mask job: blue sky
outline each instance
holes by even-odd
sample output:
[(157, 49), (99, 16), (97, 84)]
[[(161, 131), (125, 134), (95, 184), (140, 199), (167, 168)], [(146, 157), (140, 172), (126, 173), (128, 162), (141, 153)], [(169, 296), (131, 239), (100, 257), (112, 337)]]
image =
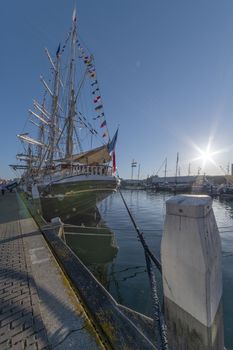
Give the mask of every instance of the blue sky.
[[(198, 167), (202, 167), (201, 173), (221, 174), (220, 165), (225, 169), (233, 160), (233, 3), (229, 0), (106, 0), (78, 0), (76, 3), (78, 15), (78, 26), (81, 36), (94, 54), (99, 82), (104, 102), (106, 116), (111, 133), (120, 125), (117, 149), (117, 163), (120, 176), (129, 177), (131, 173), (130, 164), (133, 158), (141, 164), (141, 176), (156, 173), (165, 158), (168, 157), (168, 175), (175, 175), (176, 152), (180, 153), (180, 174), (187, 174), (189, 161), (191, 164), (191, 173), (196, 175)], [(48, 72), (48, 63), (44, 53), (44, 46), (48, 47), (51, 52), (55, 52), (59, 42), (64, 40), (70, 26), (74, 1), (64, 0), (17, 0), (0, 2), (1, 19), (0, 24), (1, 60), (0, 70), (1, 98), (0, 157), (0, 177), (14, 177), (7, 165), (15, 162), (15, 154), (21, 149), (15, 135), (22, 131), (27, 117), (27, 111), (32, 105), (33, 99), (41, 96), (40, 74)], [(211, 156), (217, 165), (207, 162), (204, 170), (202, 160), (192, 160), (200, 155), (194, 144), (204, 151), (211, 137), (210, 152), (222, 150), (223, 152)]]

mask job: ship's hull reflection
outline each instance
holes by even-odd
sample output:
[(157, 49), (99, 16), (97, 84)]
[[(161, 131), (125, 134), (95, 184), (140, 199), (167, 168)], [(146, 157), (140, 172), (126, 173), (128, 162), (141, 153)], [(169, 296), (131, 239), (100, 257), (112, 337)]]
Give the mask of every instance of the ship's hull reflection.
[(92, 272), (99, 281), (107, 288), (109, 287), (108, 274), (108, 267), (109, 263), (113, 261), (116, 256), (118, 251), (118, 247), (116, 243), (114, 233), (107, 228), (103, 227), (86, 227), (70, 225), (65, 227), (65, 232), (66, 242), (73, 251), (81, 260)]

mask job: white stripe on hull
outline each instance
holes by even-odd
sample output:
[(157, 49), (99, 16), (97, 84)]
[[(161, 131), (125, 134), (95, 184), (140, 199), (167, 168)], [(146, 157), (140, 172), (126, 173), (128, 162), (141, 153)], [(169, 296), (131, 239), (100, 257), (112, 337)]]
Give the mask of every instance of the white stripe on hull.
[(84, 181), (103, 181), (112, 182), (118, 184), (119, 181), (118, 178), (111, 176), (91, 175), (77, 175), (73, 176), (70, 176), (63, 178), (58, 179), (54, 178), (45, 179), (43, 182), (39, 182), (38, 185), (39, 186), (41, 187), (49, 185), (72, 183), (76, 183)]

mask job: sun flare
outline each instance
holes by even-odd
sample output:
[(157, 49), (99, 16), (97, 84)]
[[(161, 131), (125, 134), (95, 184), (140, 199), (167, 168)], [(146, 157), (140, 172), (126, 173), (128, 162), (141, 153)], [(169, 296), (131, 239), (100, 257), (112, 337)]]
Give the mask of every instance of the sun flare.
[(208, 145), (207, 143), (206, 149), (202, 149), (197, 145), (194, 142), (193, 145), (194, 147), (199, 154), (196, 158), (192, 159), (192, 161), (190, 162), (197, 161), (201, 161), (200, 168), (203, 172), (207, 166), (211, 164), (214, 165), (217, 170), (219, 167), (219, 166), (216, 161), (216, 156), (218, 156), (220, 154), (228, 151), (228, 149), (223, 149), (213, 150), (212, 145), (212, 138), (209, 138)]
[(201, 149), (200, 160), (201, 160), (206, 163), (206, 162), (210, 162), (213, 163), (213, 158), (214, 152), (210, 152), (209, 150), (203, 151)]
[(208, 163), (211, 163), (216, 166), (217, 166), (216, 161), (215, 163), (214, 157), (218, 152), (209, 150), (211, 148), (207, 146), (206, 150), (203, 150), (198, 147), (199, 156), (194, 159), (195, 161), (198, 160), (202, 161), (201, 169), (202, 167), (203, 171), (205, 167)]
[(191, 162), (196, 161), (201, 161), (200, 168), (203, 172), (204, 170), (205, 172), (206, 166), (213, 165), (217, 168), (219, 168), (218, 164), (216, 162), (216, 156), (220, 154), (221, 153), (226, 152), (226, 149), (223, 149), (213, 150), (213, 135), (212, 137), (210, 136), (206, 146), (205, 148), (201, 148), (196, 144), (193, 141), (192, 144), (193, 148), (198, 152), (197, 156), (191, 160)]

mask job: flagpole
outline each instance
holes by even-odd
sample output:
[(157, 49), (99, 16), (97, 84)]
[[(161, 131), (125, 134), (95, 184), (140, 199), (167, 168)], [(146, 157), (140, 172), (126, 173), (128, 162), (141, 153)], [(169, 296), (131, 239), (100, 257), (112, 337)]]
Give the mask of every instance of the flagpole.
[(131, 165), (131, 180), (133, 180), (133, 168), (137, 166), (137, 162), (133, 159)]

